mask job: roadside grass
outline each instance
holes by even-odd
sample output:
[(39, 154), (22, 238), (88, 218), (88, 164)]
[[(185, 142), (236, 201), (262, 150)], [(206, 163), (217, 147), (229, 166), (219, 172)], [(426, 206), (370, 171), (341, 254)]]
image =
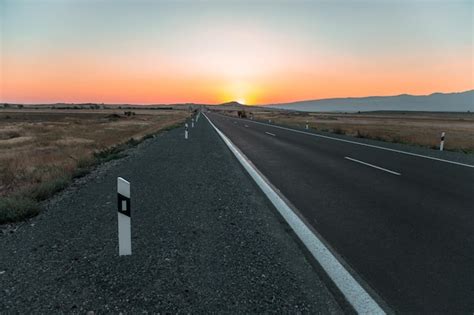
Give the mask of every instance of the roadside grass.
[(19, 117), (14, 113), (5, 114), (0, 111), (0, 120), (8, 119), (8, 123), (0, 128), (0, 224), (20, 221), (36, 215), (41, 211), (40, 202), (49, 198), (69, 185), (73, 179), (85, 176), (99, 164), (124, 157), (127, 149), (131, 148), (163, 131), (167, 131), (180, 126), (190, 114), (186, 111), (142, 113), (127, 118), (115, 113), (111, 115), (90, 113), (90, 117), (64, 112), (59, 115), (44, 115), (40, 117), (34, 111), (23, 117)]
[(24, 196), (10, 196), (6, 197), (0, 197), (0, 223), (14, 222), (26, 219), (34, 216), (39, 213), (39, 209), (37, 201), (31, 198)]
[(48, 181), (39, 184), (33, 188), (26, 191), (26, 195), (37, 201), (41, 201), (45, 200), (51, 196), (67, 187), (71, 181), (71, 177), (67, 175), (58, 178), (54, 178)]

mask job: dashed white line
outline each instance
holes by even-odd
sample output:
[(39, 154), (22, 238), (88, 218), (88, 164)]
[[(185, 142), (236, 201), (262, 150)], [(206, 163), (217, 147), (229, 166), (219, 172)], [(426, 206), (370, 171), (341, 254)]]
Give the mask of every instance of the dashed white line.
[(277, 135), (274, 134), (269, 132), (265, 132), (265, 133), (274, 137)]
[(276, 191), (272, 187), (268, 180), (258, 170), (246, 156), (216, 127), (205, 114), (208, 121), (246, 170), (286, 221), (309, 251), (322, 267), (349, 302), (359, 314), (387, 314), (371, 296), (344, 267), (324, 243), (299, 217)]
[(346, 156), (345, 159), (362, 164), (368, 166), (384, 171), (395, 175), (399, 176), (402, 174), (400, 173), (383, 168), (372, 164), (355, 159), (351, 158)]
[(248, 125), (244, 125), (244, 127), (248, 128), (249, 126)]
[(380, 146), (349, 140), (327, 136), (319, 134), (288, 128), (255, 121), (249, 121), (249, 122), (266, 126), (271, 126), (269, 127), (277, 128), (290, 131), (307, 135), (317, 137), (334, 140), (334, 141), (338, 141), (373, 148), (394, 152), (407, 155), (428, 159), (436, 161), (443, 162), (470, 168), (474, 168), (474, 165), (444, 159), (410, 152)]

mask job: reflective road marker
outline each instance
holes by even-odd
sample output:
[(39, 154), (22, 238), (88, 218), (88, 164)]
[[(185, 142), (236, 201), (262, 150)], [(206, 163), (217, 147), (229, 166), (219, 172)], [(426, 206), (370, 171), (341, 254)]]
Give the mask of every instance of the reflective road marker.
[(440, 151), (443, 151), (444, 147), (445, 133), (446, 132), (442, 132), (441, 136)]
[(132, 251), (131, 246), (131, 219), (130, 196), (130, 183), (124, 179), (118, 176), (117, 181), (117, 186), (118, 208), (118, 228), (119, 250), (119, 256), (127, 255), (131, 255)]

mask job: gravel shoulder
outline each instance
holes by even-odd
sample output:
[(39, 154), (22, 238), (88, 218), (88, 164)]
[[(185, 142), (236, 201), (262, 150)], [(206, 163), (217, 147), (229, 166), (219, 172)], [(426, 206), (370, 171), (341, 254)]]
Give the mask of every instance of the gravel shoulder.
[[(184, 140), (182, 127), (148, 140), (128, 152), (126, 158), (103, 165), (48, 202), (46, 211), (35, 218), (0, 236), (0, 290), (1, 312), (37, 313), (56, 312), (108, 312), (259, 313), (264, 312), (343, 313), (334, 296), (318, 275), (314, 266), (270, 204), (244, 171), (205, 119), (201, 117), (196, 127), (190, 130), (190, 140)], [(116, 200), (116, 176), (123, 177), (131, 182), (133, 256), (118, 257)]]

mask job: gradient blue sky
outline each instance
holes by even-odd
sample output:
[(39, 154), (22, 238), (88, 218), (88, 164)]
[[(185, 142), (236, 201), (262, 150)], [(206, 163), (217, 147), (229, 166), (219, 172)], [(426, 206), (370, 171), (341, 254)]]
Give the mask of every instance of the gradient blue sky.
[(439, 91), (446, 92), (473, 89), (473, 35), (473, 1), (211, 1), (85, 1), (68, 0), (46, 1), (0, 0), (1, 101), (16, 102), (118, 102), (147, 103), (200, 102), (213, 103), (235, 99), (248, 103), (268, 103), (343, 96), (387, 95), (404, 93), (423, 94)]

